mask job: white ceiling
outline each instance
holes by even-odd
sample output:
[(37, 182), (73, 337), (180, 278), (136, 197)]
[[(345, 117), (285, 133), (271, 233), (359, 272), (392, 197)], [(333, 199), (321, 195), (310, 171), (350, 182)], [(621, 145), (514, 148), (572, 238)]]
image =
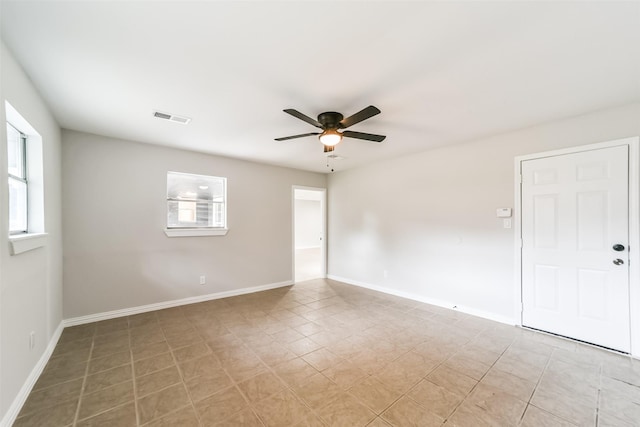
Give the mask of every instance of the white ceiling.
[[(331, 164), (337, 171), (376, 161), (640, 100), (640, 2), (537, 2), (259, 1), (102, 1), (1, 1), (2, 38), (42, 93), (63, 128), (328, 173), (325, 156), (316, 137), (276, 143), (273, 138), (317, 130), (281, 111), (291, 107), (315, 118), (321, 111), (338, 111), (348, 116), (373, 103), (383, 113), (350, 129), (389, 136), (382, 145), (346, 138), (335, 152), (346, 159)], [(153, 109), (193, 118), (187, 126), (152, 118)]]

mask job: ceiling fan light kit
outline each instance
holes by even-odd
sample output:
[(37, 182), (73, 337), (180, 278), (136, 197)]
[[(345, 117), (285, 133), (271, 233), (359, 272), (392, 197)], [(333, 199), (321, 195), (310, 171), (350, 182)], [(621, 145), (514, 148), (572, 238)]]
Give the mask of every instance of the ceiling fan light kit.
[(282, 141), (314, 135), (319, 135), (319, 140), (323, 144), (325, 153), (334, 151), (336, 145), (340, 143), (344, 137), (359, 139), (374, 142), (382, 142), (387, 136), (351, 131), (340, 131), (374, 116), (381, 112), (376, 106), (369, 106), (345, 119), (341, 113), (335, 112), (326, 112), (319, 114), (317, 121), (293, 109), (285, 109), (283, 111), (318, 128), (322, 129), (322, 132), (314, 132), (278, 138), (274, 139), (277, 141)]
[(342, 141), (342, 134), (335, 129), (330, 128), (321, 133), (319, 137), (321, 143), (329, 147), (334, 147)]

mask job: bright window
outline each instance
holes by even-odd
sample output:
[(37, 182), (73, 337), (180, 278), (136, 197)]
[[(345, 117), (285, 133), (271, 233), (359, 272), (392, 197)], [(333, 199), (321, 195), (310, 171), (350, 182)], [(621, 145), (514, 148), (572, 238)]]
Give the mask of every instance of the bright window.
[(45, 231), (44, 210), (44, 179), (43, 156), (43, 141), (41, 136), (22, 115), (17, 112), (9, 102), (5, 101), (5, 105), (7, 141), (7, 172), (9, 196), (9, 239), (12, 255), (17, 255), (24, 252), (44, 246), (47, 240)]
[(9, 123), (7, 123), (8, 166), (9, 204), (9, 222), (10, 234), (14, 235), (28, 232), (28, 193), (26, 139), (26, 135), (21, 132)]
[(167, 172), (167, 229), (226, 229), (227, 225), (226, 210), (226, 178), (222, 177), (208, 176), (174, 172)]

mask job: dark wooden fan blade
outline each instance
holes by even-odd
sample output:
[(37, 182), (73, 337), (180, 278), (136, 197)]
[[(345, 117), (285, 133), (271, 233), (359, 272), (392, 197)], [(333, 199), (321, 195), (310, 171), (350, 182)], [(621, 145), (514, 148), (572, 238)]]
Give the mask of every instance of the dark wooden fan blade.
[(379, 109), (374, 106), (368, 106), (362, 110), (340, 121), (340, 128), (347, 128), (367, 119), (381, 113)]
[(305, 115), (301, 113), (294, 109), (285, 109), (283, 111), (291, 115), (312, 125), (321, 129), (323, 129), (323, 128), (322, 124), (312, 118)]
[(309, 133), (301, 134), (290, 136), (278, 138), (275, 138), (276, 141), (283, 141), (298, 138), (310, 136), (314, 135), (318, 135), (321, 133), (317, 132), (313, 132), (315, 133)]
[(371, 141), (374, 142), (383, 142), (386, 137), (387, 136), (366, 133), (350, 131), (345, 131), (341, 133), (345, 137), (353, 138)]

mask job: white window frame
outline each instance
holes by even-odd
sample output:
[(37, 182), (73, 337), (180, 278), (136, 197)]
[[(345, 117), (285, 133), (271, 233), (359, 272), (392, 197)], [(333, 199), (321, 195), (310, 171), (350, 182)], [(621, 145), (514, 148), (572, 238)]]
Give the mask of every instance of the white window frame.
[[(27, 233), (10, 234), (8, 229), (7, 233), (12, 255), (17, 255), (46, 245), (48, 235), (45, 231), (44, 196), (43, 140), (41, 136), (31, 125), (9, 102), (5, 101), (5, 120), (26, 137), (24, 143), (26, 168), (24, 173), (28, 181), (27, 200)], [(8, 178), (6, 182), (8, 186)]]
[[(167, 225), (164, 231), (168, 237), (191, 237), (214, 236), (223, 236), (227, 234), (228, 230), (227, 205), (228, 207), (227, 192), (227, 178), (209, 175), (204, 175), (180, 172), (168, 171), (166, 176), (168, 181), (169, 174), (184, 175), (191, 177), (200, 177), (220, 179), (223, 183), (223, 198), (222, 207), (224, 218), (224, 227), (218, 227), (214, 226), (208, 227), (174, 226), (170, 226), (168, 222), (169, 218), (169, 202), (190, 202), (195, 203), (197, 199), (178, 199), (172, 198), (167, 194), (167, 201), (166, 210)], [(211, 212), (211, 215), (215, 215), (215, 212)], [(167, 186), (167, 193), (168, 193), (169, 188)]]
[[(27, 136), (19, 129), (10, 122), (6, 121), (7, 133), (9, 127), (19, 134), (20, 143), (19, 146), (18, 151), (20, 151), (21, 163), (21, 168), (22, 172), (21, 176), (14, 175), (8, 172), (8, 177), (9, 181), (13, 180), (24, 184), (26, 193), (24, 203), (24, 209), (26, 218), (25, 223), (25, 229), (13, 230), (9, 229), (9, 234), (12, 236), (18, 236), (27, 234), (29, 230), (29, 203), (28, 199), (29, 191), (29, 183), (27, 169), (27, 155), (26, 144)], [(11, 206), (11, 199), (9, 203)]]

